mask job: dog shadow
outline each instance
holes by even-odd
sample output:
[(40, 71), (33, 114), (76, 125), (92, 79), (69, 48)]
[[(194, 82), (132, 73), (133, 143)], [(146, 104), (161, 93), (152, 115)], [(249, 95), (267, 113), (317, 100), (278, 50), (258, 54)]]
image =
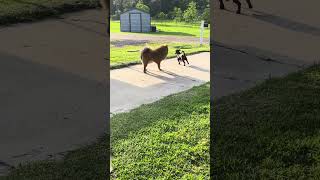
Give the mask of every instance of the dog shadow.
[[(136, 69), (129, 66), (128, 68), (134, 71), (157, 78), (167, 82), (172, 81), (177, 78), (184, 79), (186, 79), (194, 81), (194, 79), (186, 76), (182, 76), (170, 71), (162, 69), (159, 72), (161, 73), (155, 73), (149, 70), (145, 71), (147, 72), (145, 73), (141, 70)], [(189, 66), (185, 66), (188, 67), (199, 70), (200, 71), (206, 72), (210, 72), (209, 70), (198, 67), (191, 65)], [(166, 76), (160, 74), (162, 73), (173, 76), (173, 78), (170, 78)]]
[(179, 75), (170, 71), (164, 70), (163, 69), (159, 72), (165, 73), (165, 74), (173, 76), (175, 78), (171, 78), (158, 74), (148, 71), (147, 72), (146, 74), (162, 80), (167, 82), (172, 81), (175, 79), (179, 78), (180, 79), (188, 79), (193, 81), (193, 79), (189, 77)]
[(210, 72), (210, 70), (199, 67), (191, 65), (187, 66), (189, 67), (196, 70), (204, 72)]

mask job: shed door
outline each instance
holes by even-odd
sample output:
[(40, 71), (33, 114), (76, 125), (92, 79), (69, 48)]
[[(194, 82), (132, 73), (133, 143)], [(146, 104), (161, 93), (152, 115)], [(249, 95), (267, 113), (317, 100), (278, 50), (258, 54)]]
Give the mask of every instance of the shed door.
[(131, 32), (142, 32), (141, 15), (140, 13), (130, 13), (129, 16), (130, 20), (130, 24)]

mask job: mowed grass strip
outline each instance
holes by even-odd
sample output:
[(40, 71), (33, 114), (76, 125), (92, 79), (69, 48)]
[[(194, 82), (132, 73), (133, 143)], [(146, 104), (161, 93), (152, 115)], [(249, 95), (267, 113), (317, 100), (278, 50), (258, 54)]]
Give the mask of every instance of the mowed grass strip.
[(108, 171), (106, 167), (109, 157), (109, 153), (108, 148), (109, 141), (105, 136), (95, 143), (67, 153), (65, 157), (61, 160), (48, 160), (32, 162), (25, 164), (19, 166), (14, 169), (6, 176), (0, 177), (1, 180), (60, 180), (69, 179), (86, 180), (90, 179), (101, 180), (105, 180), (109, 178)]
[(119, 114), (114, 116), (111, 121), (111, 127), (112, 131), (111, 140), (114, 173), (112, 174), (114, 178), (123, 179), (159, 179), (209, 179), (209, 145), (210, 139), (209, 135), (210, 127), (209, 121), (210, 109), (210, 84), (208, 84), (193, 88), (185, 92), (169, 96), (157, 102), (148, 105), (144, 105), (128, 113)]
[[(142, 34), (157, 35), (164, 35), (183, 36), (187, 36), (200, 37), (200, 28), (201, 22), (198, 22), (193, 24), (182, 22), (176, 22), (172, 20), (161, 21), (153, 20), (151, 22), (154, 27), (154, 24), (159, 32), (152, 32), (144, 33)], [(128, 33), (126, 32), (121, 32), (120, 29), (120, 21), (111, 21), (110, 25), (110, 29), (111, 33)], [(210, 36), (210, 26), (207, 28), (205, 28), (203, 36), (205, 37), (203, 38), (209, 38)], [(138, 33), (136, 34), (140, 34), (142, 33)]]
[(212, 157), (216, 157), (216, 161), (211, 166), (213, 174), (219, 179), (320, 179), (320, 65), (315, 65), (303, 71), (291, 74), (284, 78), (277, 78), (268, 80), (252, 89), (236, 94), (222, 98), (214, 102), (213, 115), (213, 124), (212, 133), (216, 134), (216, 139), (214, 140)]
[[(111, 68), (117, 68), (133, 64), (141, 63), (140, 55), (140, 51), (145, 47), (157, 48), (167, 43), (165, 43), (151, 43), (135, 45), (115, 46), (111, 41), (110, 62)], [(168, 43), (167, 44), (169, 48), (168, 57), (166, 58), (171, 58), (176, 57), (175, 52), (176, 49), (180, 49), (184, 50), (187, 55), (189, 55), (201, 52), (209, 52), (210, 50), (210, 46), (206, 44), (205, 44), (201, 46), (199, 44), (191, 43), (185, 44), (187, 43)]]
[(29, 21), (32, 21), (36, 19), (41, 19), (45, 17), (62, 14), (62, 13), (75, 11), (76, 10), (84, 9), (95, 8), (100, 6), (98, 0), (0, 0), (0, 25)]

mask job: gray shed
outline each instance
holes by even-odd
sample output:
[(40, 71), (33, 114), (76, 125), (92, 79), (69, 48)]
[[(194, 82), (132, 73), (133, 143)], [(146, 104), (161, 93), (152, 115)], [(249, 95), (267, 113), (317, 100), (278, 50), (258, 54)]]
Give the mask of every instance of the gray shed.
[(149, 13), (133, 8), (125, 12), (120, 15), (120, 28), (121, 32), (150, 32), (151, 30), (151, 17)]

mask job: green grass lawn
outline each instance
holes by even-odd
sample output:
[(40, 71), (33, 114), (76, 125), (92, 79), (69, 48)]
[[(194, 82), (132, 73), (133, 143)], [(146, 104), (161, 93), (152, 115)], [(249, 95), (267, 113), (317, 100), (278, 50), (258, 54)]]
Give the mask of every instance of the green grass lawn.
[(115, 169), (113, 176), (120, 179), (156, 179), (209, 179), (209, 132), (210, 126), (209, 122), (210, 98), (209, 82), (207, 84), (193, 88), (185, 92), (169, 96), (157, 102), (148, 105), (144, 105), (130, 112), (116, 115), (112, 118), (111, 123), (112, 135), (111, 135), (113, 158), (113, 166)]
[(320, 179), (320, 66), (317, 65), (300, 72), (292, 74), (284, 78), (271, 79), (247, 91), (222, 98), (214, 102), (213, 117), (213, 127), (219, 128), (211, 128), (212, 133), (216, 134), (216, 138), (215, 143), (212, 148), (215, 152), (211, 157), (216, 157), (216, 161), (211, 167), (213, 171), (213, 175), (217, 175), (217, 179)]
[(50, 16), (54, 15), (58, 15), (66, 12), (70, 12), (75, 10), (91, 8), (95, 8), (99, 6), (99, 0), (0, 0), (0, 25), (14, 23), (27, 21), (31, 21), (35, 19), (39, 19)]
[[(129, 64), (134, 64), (139, 63), (141, 62), (140, 57), (140, 50), (142, 50), (145, 46), (145, 44), (135, 45), (129, 45), (118, 47), (117, 47), (111, 43), (110, 60), (111, 69), (112, 68), (117, 68), (125, 66)], [(183, 44), (185, 43), (167, 43), (169, 48), (168, 57), (169, 58), (176, 57), (175, 54), (175, 50), (179, 48), (185, 51), (187, 55), (188, 55), (201, 52), (209, 52), (210, 50), (210, 46), (208, 45), (203, 45), (201, 46), (197, 44), (193, 43)], [(164, 44), (162, 43), (148, 43), (147, 45), (152, 48), (155, 48), (160, 46)]]
[[(159, 31), (160, 32), (154, 32), (144, 33), (142, 34), (159, 35), (166, 35), (185, 36), (189, 36), (200, 37), (200, 22), (196, 24), (188, 24), (183, 22), (179, 22), (177, 23), (173, 21), (163, 21), (163, 22), (155, 20), (152, 20), (152, 25), (156, 25), (156, 26)], [(110, 28), (111, 33), (129, 33), (127, 32), (120, 32), (120, 21), (111, 21)], [(205, 28), (204, 35), (205, 38), (209, 38), (210, 32), (210, 26), (207, 28)], [(138, 33), (136, 34), (140, 34), (142, 33)]]
[(4, 177), (0, 176), (0, 180), (63, 180), (67, 179), (86, 180), (92, 179), (97, 180), (104, 180), (108, 179), (106, 164), (110, 154), (107, 149), (109, 142), (104, 136), (95, 143), (76, 150), (68, 153), (64, 159), (60, 161), (41, 161), (30, 163), (25, 165), (21, 165), (11, 171), (8, 176)]

